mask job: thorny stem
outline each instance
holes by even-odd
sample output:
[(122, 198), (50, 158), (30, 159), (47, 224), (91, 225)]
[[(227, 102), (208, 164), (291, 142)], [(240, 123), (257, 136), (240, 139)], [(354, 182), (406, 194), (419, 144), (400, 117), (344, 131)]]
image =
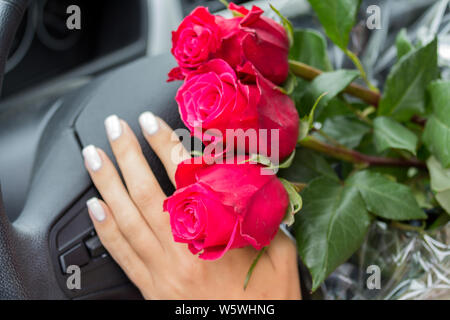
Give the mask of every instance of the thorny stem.
[[(381, 97), (379, 93), (375, 91), (365, 88), (357, 84), (352, 83), (343, 91), (351, 95), (359, 98), (365, 102), (376, 107), (378, 104)], [(318, 76), (322, 73), (322, 71), (301, 62), (289, 60), (290, 70), (297, 76), (303, 78), (307, 80), (312, 80)]]
[(415, 158), (405, 159), (393, 158), (389, 158), (366, 155), (354, 150), (339, 146), (334, 146), (321, 141), (311, 136), (308, 136), (299, 142), (300, 145), (307, 148), (347, 162), (369, 166), (383, 166), (406, 167), (414, 167), (422, 169), (426, 169), (426, 164), (423, 162)]

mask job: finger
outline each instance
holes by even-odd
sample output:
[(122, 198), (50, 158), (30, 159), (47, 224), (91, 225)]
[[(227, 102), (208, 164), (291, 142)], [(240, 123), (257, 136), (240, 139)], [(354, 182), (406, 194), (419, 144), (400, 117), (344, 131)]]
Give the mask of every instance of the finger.
[(116, 116), (112, 115), (105, 120), (105, 125), (112, 149), (121, 171), (128, 189), (132, 198), (139, 208), (151, 206), (157, 201), (162, 203), (165, 196), (156, 178), (150, 168), (143, 154), (136, 137), (125, 121), (121, 120)]
[(137, 253), (147, 262), (151, 260), (153, 255), (161, 253), (162, 248), (157, 238), (139, 212), (135, 206), (123, 184), (117, 171), (108, 156), (101, 150), (91, 145), (83, 149), (83, 155), (85, 158), (85, 163), (91, 177), (95, 185), (110, 209), (119, 228), (124, 236)]
[(138, 141), (136, 137), (125, 121), (119, 119), (116, 115), (108, 117), (105, 121), (105, 125), (110, 141), (111, 147), (123, 176), (130, 195), (132, 199), (139, 209), (148, 223), (158, 236), (161, 237), (161, 229), (164, 229), (164, 234), (167, 234), (169, 222), (169, 218), (167, 214), (162, 214), (162, 205), (165, 198), (165, 195), (152, 171), (149, 166), (143, 154)]
[(96, 198), (92, 198), (87, 201), (87, 206), (96, 231), (103, 245), (113, 258), (124, 271), (130, 280), (139, 288), (152, 288), (153, 284), (152, 276), (142, 260), (139, 257), (121, 233), (108, 206), (102, 201)]
[(299, 287), (300, 281), (298, 270), (297, 258), (298, 254), (295, 242), (291, 236), (281, 230), (280, 229), (276, 236), (270, 244), (266, 252), (271, 262), (273, 267), (277, 266), (278, 272), (283, 275), (289, 275), (288, 284), (287, 289), (290, 293), (288, 296), (294, 299), (301, 299), (301, 291)]
[(273, 258), (274, 261), (278, 261), (281, 259), (285, 260), (293, 256), (297, 256), (297, 251), (295, 241), (292, 237), (287, 235), (281, 228), (277, 234), (268, 247), (266, 252), (269, 256)]
[(169, 177), (175, 186), (175, 173), (178, 164), (184, 160), (190, 158), (190, 155), (184, 147), (172, 129), (161, 119), (155, 116), (150, 112), (144, 112), (139, 118), (139, 120), (144, 136), (163, 164)]

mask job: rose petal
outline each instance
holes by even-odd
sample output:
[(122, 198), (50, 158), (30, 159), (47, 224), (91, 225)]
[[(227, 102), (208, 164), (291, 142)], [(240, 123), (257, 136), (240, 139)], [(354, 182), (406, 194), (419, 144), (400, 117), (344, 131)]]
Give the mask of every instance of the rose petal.
[(267, 147), (269, 151), (272, 149), (271, 142), (271, 129), (278, 129), (279, 137), (279, 144), (278, 148), (280, 161), (289, 156), (293, 151), (297, 143), (299, 127), (299, 116), (293, 100), (287, 95), (283, 93), (271, 82), (260, 75), (257, 78), (258, 86), (260, 90), (260, 100), (258, 104), (259, 118), (259, 129), (268, 129)]
[[(270, 78), (272, 82), (280, 84), (284, 82), (288, 75), (289, 70), (288, 59), (288, 50), (281, 49), (278, 47), (267, 41), (262, 41), (258, 39), (259, 35), (252, 34), (248, 33), (242, 40), (242, 46), (244, 57), (257, 67), (259, 72), (266, 77)], [(264, 51), (264, 55), (260, 53)], [(271, 57), (271, 59), (267, 59), (267, 57)]]
[(178, 67), (174, 67), (168, 74), (168, 79), (165, 81), (169, 82), (179, 80), (184, 80), (185, 76), (183, 74), (181, 70), (182, 69)]
[(262, 166), (259, 165), (246, 163), (234, 165), (223, 163), (225, 164), (216, 164), (213, 166), (206, 167), (196, 172), (197, 181), (211, 188), (218, 196), (224, 205), (236, 208), (235, 211), (238, 215), (244, 213), (248, 202), (255, 192), (269, 181), (273, 177), (269, 175), (262, 175), (260, 174)]
[(234, 241), (239, 225), (239, 221), (236, 221), (232, 232), (228, 242), (226, 245), (220, 246), (210, 247), (204, 248), (204, 250), (199, 256), (199, 258), (206, 260), (215, 260), (221, 258), (231, 247)]
[(241, 236), (249, 242), (255, 249), (259, 250), (268, 245), (275, 236), (286, 212), (289, 204), (289, 198), (281, 182), (274, 176), (271, 176), (274, 177), (264, 186), (256, 192), (249, 202), (246, 214), (241, 223)]
[(185, 160), (178, 165), (176, 170), (175, 177), (176, 185), (177, 189), (183, 188), (189, 185), (196, 183), (197, 179), (195, 174), (200, 170), (209, 166), (207, 162), (202, 158), (190, 158)]

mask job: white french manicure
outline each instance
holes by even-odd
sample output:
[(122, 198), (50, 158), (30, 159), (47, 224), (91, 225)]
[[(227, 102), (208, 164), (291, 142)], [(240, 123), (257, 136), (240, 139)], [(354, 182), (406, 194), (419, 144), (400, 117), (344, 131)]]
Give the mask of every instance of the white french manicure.
[(152, 135), (156, 133), (159, 129), (159, 124), (157, 119), (152, 112), (143, 112), (139, 117), (139, 122), (142, 128), (148, 135)]
[(109, 137), (111, 141), (113, 141), (117, 139), (121, 136), (122, 132), (122, 127), (119, 118), (115, 115), (110, 115), (112, 116), (108, 116), (105, 120), (105, 125), (108, 137)]
[(82, 152), (88, 166), (92, 171), (96, 171), (100, 169), (102, 165), (102, 161), (99, 154), (98, 153), (96, 148), (92, 145), (89, 145), (83, 149)]
[(104, 220), (106, 217), (105, 211), (104, 210), (102, 206), (96, 197), (92, 197), (94, 198), (89, 199), (86, 203), (87, 206), (92, 215), (96, 220), (100, 222)]

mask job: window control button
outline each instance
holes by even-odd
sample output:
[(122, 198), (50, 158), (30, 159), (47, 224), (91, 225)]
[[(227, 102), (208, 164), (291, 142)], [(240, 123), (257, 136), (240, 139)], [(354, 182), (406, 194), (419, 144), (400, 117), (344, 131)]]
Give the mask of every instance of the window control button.
[(99, 239), (98, 236), (94, 236), (85, 241), (85, 244), (89, 252), (92, 257), (97, 257), (101, 255), (106, 252), (106, 251)]
[(85, 245), (84, 247), (83, 243), (80, 243), (70, 249), (60, 256), (60, 261), (63, 272), (64, 273), (66, 273), (67, 268), (71, 265), (75, 265), (79, 267), (81, 267), (87, 264), (88, 264), (90, 259), (87, 251)]

